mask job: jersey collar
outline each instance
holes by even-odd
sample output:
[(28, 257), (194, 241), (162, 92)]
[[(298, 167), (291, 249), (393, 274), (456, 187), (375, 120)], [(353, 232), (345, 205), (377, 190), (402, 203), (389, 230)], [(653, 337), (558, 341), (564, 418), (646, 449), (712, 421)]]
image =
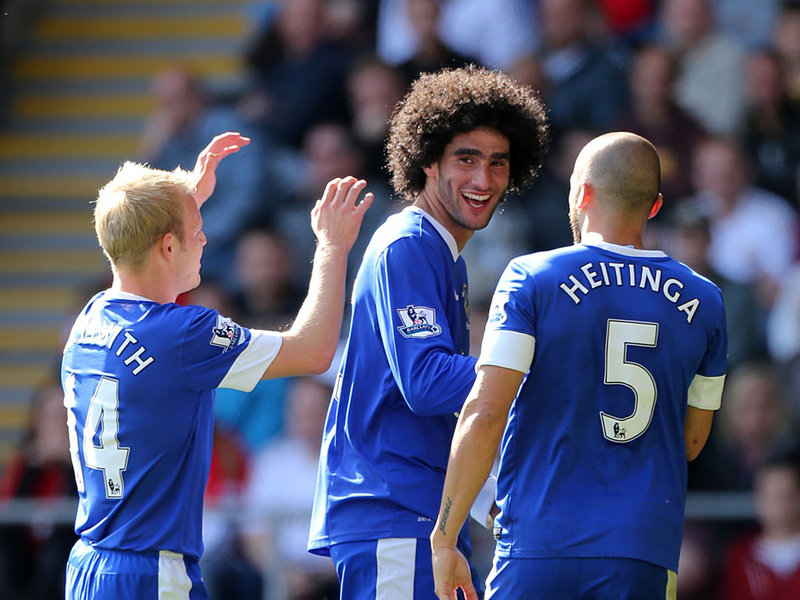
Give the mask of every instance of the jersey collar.
[(431, 215), (422, 209), (416, 206), (408, 206), (403, 210), (418, 213), (428, 220), (441, 236), (450, 250), (454, 263), (459, 257), (459, 251), (455, 239), (449, 231)]
[(667, 256), (663, 251), (657, 250), (651, 250), (637, 249), (631, 246), (623, 246), (602, 241), (593, 241), (590, 243), (585, 243), (582, 245), (597, 247), (619, 254), (627, 256), (636, 257), (663, 258)]
[(141, 301), (152, 302), (157, 302), (153, 300), (145, 297), (122, 291), (110, 288), (104, 291), (103, 298), (106, 300), (123, 300), (141, 302)]

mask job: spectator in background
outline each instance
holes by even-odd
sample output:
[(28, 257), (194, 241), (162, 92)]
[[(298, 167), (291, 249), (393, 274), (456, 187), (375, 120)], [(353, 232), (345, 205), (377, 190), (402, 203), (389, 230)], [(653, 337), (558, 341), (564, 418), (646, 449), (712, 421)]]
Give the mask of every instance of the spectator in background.
[(790, 96), (794, 102), (800, 101), (800, 3), (796, 0), (786, 0), (782, 6), (776, 24), (773, 37), (773, 44), (781, 59), (787, 79)]
[(752, 285), (731, 280), (717, 272), (709, 262), (709, 250), (711, 243), (710, 221), (694, 205), (686, 204), (673, 211), (669, 225), (671, 254), (675, 258), (712, 281), (720, 288), (725, 305), (728, 327), (728, 363), (729, 371), (733, 372), (740, 365), (747, 362), (767, 359), (765, 322), (767, 312), (758, 303)]
[(731, 139), (714, 138), (702, 142), (696, 149), (693, 162), (693, 177), (697, 193), (694, 199), (700, 209), (710, 220), (712, 237), (709, 252), (709, 262), (716, 271), (732, 281), (753, 285), (760, 303), (768, 309), (772, 304), (781, 279), (787, 273), (795, 258), (797, 249), (797, 215), (784, 199), (752, 185), (748, 164), (739, 145)]
[(474, 58), (455, 52), (440, 38), (440, 22), (443, 0), (407, 0), (406, 7), (406, 13), (417, 42), (413, 52), (410, 57), (399, 65), (408, 86), (423, 73), (437, 71), (443, 68), (456, 68), (463, 67), (472, 62), (477, 62)]
[[(0, 480), (0, 502), (16, 499), (35, 500), (57, 500), (77, 499), (77, 491), (70, 459), (63, 394), (58, 380), (48, 379), (39, 385), (32, 400), (29, 423), (20, 447), (11, 457)], [(65, 567), (70, 550), (76, 539), (71, 523), (54, 523), (52, 515), (42, 512), (31, 515), (30, 523), (4, 526), (0, 535), (0, 598), (19, 600), (48, 600), (63, 596)]]
[[(296, 276), (299, 282), (307, 280), (316, 243), (305, 225), (307, 214), (319, 194), (319, 187), (315, 187), (316, 183), (328, 181), (327, 177), (333, 173), (347, 173), (359, 178), (366, 179), (375, 197), (372, 208), (367, 213), (358, 239), (351, 252), (354, 258), (359, 261), (373, 231), (390, 210), (390, 190), (383, 180), (367, 172), (364, 154), (351, 130), (344, 123), (321, 123), (312, 127), (305, 136), (303, 147), (303, 155), (305, 162), (305, 171), (300, 180), (301, 184), (281, 209), (273, 215), (276, 225), (287, 239), (291, 240), (297, 263)], [(355, 274), (349, 273), (351, 280)]]
[(791, 429), (793, 421), (781, 389), (781, 382), (775, 370), (767, 363), (749, 363), (740, 366), (728, 377), (718, 420), (718, 426), (714, 428), (703, 454), (689, 465), (689, 489), (695, 491), (751, 491), (757, 469), (766, 458), (774, 441)]
[(699, 123), (676, 104), (674, 98), (676, 60), (664, 47), (648, 45), (636, 50), (629, 73), (630, 104), (616, 128), (638, 134), (648, 139), (656, 146), (661, 160), (662, 190), (665, 200), (662, 219), (673, 211), (680, 200), (691, 193), (690, 162), (693, 149), (705, 133)]
[(778, 16), (781, 5), (785, 0), (759, 0), (755, 2), (751, 0), (711, 0), (716, 26), (724, 35), (732, 37), (749, 49), (763, 48), (769, 44)]
[(333, 565), (329, 559), (306, 553), (306, 547), (315, 488), (320, 445), (326, 412), (332, 389), (323, 379), (306, 377), (293, 380), (288, 396), (285, 433), (255, 455), (245, 495), (247, 524), (243, 529), (246, 552), (250, 560), (268, 577), (282, 577), (288, 600), (317, 600), (326, 597), (332, 600), (338, 597), (338, 581)]
[(546, 81), (544, 88), (544, 100), (549, 109), (554, 142), (562, 130), (575, 127), (606, 131), (613, 126), (626, 106), (627, 98), (624, 65), (620, 57), (613, 53), (607, 44), (598, 40), (594, 34), (596, 29), (595, 14), (591, 12), (587, 0), (539, 0), (539, 16), (541, 28), (541, 44), (539, 50)]
[[(156, 107), (145, 125), (140, 144), (139, 156), (156, 169), (171, 170), (178, 166), (189, 169), (194, 166), (197, 155), (218, 132), (251, 129), (233, 108), (212, 105), (202, 87), (201, 82), (184, 68), (177, 66), (167, 68), (155, 77), (152, 87)], [(263, 147), (255, 139), (249, 148), (221, 163), (218, 169), (215, 193), (204, 206), (204, 229), (208, 235), (208, 243), (205, 249), (202, 274), (219, 281), (229, 287), (233, 287), (232, 269), (235, 245), (238, 235), (256, 211), (262, 187), (265, 157)]]
[[(440, 35), (445, 44), (461, 55), (473, 57), (482, 65), (492, 68), (505, 69), (511, 66), (517, 58), (534, 50), (537, 32), (534, 14), (535, 1), (528, 0), (443, 0), (440, 24)], [(398, 64), (407, 60), (414, 54), (418, 41), (406, 11), (408, 0), (380, 0), (377, 28), (377, 52), (381, 58), (391, 64)]]
[(324, 0), (280, 0), (277, 13), (252, 41), (245, 59), (252, 81), (251, 94), (246, 102), (248, 112), (258, 118), (268, 135), (279, 143), (297, 148), (302, 144), (305, 135), (311, 127), (322, 121), (342, 119), (346, 117), (346, 106), (344, 82), (351, 60), (348, 50), (328, 34)]
[(388, 64), (375, 57), (367, 57), (356, 63), (347, 75), (347, 92), (352, 132), (362, 150), (365, 162), (364, 169), (368, 181), (376, 183), (387, 178), (383, 170), (383, 162), (385, 154), (385, 144), (388, 134), (388, 124), (394, 108), (406, 93), (407, 85), (399, 69)]
[(527, 252), (543, 251), (573, 244), (573, 238), (568, 216), (564, 210), (565, 198), (569, 198), (570, 178), (577, 157), (581, 149), (596, 135), (593, 131), (581, 128), (571, 128), (564, 131), (546, 158), (544, 167), (529, 189), (525, 191), (519, 204), (525, 207), (527, 216), (520, 220), (525, 232), (524, 238), (528, 246)]
[(248, 472), (249, 456), (246, 449), (239, 440), (237, 432), (216, 422), (214, 427), (212, 454), (208, 480), (205, 491), (203, 515), (203, 539), (205, 551), (201, 560), (204, 581), (211, 600), (255, 600), (259, 598), (263, 587), (261, 574), (246, 557), (242, 545), (238, 516), (242, 508), (242, 496)]
[(730, 547), (721, 578), (722, 585), (721, 596), (724, 600), (795, 600), (800, 597), (800, 450), (795, 433), (791, 446), (785, 447), (780, 446), (757, 469), (755, 481), (755, 508), (760, 530), (756, 533), (740, 537)]
[(654, 34), (657, 13), (656, 8), (657, 0), (595, 0), (596, 8), (603, 17), (606, 27), (613, 37), (629, 45), (637, 45), (651, 40)]
[(791, 403), (795, 414), (800, 415), (800, 264), (795, 264), (790, 272), (783, 278), (780, 289), (768, 317), (767, 326), (767, 342), (770, 355), (775, 362), (785, 378)]
[(303, 300), (303, 293), (294, 277), (297, 268), (295, 255), (286, 237), (274, 227), (257, 223), (248, 227), (242, 234), (237, 243), (234, 267), (237, 278), (238, 286), (235, 298), (238, 313), (244, 322), (253, 323), (255, 327), (272, 330), (283, 330), (289, 327)]
[(797, 170), (800, 163), (800, 106), (790, 98), (782, 63), (778, 54), (768, 49), (749, 54), (746, 61), (746, 82), (747, 106), (744, 135), (744, 146), (749, 162), (752, 166), (756, 184), (788, 200), (795, 197)]
[[(680, 553), (677, 576), (678, 600), (708, 600), (716, 598), (715, 593), (719, 568), (719, 556), (721, 544), (711, 523), (703, 520), (691, 520), (687, 519), (684, 524), (684, 530)], [(718, 600), (728, 600), (722, 598)]]
[(741, 130), (744, 109), (743, 68), (743, 47), (738, 41), (723, 34), (717, 29), (710, 0), (663, 0), (661, 16), (665, 43), (679, 60), (676, 81), (676, 96), (678, 104), (712, 133), (720, 135), (734, 135)]

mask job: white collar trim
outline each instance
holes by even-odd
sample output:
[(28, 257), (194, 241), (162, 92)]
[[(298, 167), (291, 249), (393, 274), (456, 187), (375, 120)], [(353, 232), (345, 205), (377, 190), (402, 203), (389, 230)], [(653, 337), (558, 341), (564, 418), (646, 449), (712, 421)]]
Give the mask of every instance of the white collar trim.
[(120, 300), (139, 301), (156, 302), (156, 301), (145, 297), (122, 291), (110, 288), (104, 291), (104, 299), (109, 300)]
[(409, 206), (404, 209), (405, 211), (416, 212), (420, 214), (429, 221), (441, 236), (447, 245), (451, 252), (454, 263), (458, 258), (460, 254), (455, 240), (451, 233), (440, 223), (432, 216), (424, 210), (416, 206)]
[(662, 258), (667, 256), (663, 251), (657, 250), (653, 250), (637, 249), (631, 246), (623, 246), (602, 241), (593, 241), (589, 243), (584, 243), (584, 245), (597, 247), (619, 254), (627, 256), (636, 257)]

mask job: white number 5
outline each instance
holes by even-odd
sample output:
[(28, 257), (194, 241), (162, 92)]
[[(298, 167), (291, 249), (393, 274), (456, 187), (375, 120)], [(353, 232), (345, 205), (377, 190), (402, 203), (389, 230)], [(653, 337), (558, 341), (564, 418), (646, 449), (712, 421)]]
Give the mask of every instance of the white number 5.
[(633, 413), (625, 417), (616, 417), (601, 411), (600, 415), (604, 437), (612, 442), (625, 443), (637, 438), (644, 433), (650, 424), (654, 410), (657, 396), (657, 388), (651, 373), (641, 364), (627, 360), (627, 347), (631, 345), (655, 348), (658, 337), (658, 323), (623, 321), (609, 319), (607, 323), (604, 384), (609, 385), (625, 385), (633, 391), (635, 403)]

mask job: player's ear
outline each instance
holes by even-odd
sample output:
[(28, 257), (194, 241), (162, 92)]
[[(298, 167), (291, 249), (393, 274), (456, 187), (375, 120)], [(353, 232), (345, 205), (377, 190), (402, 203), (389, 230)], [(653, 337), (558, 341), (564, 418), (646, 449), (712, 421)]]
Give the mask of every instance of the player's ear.
[(158, 243), (160, 252), (167, 260), (172, 260), (175, 254), (177, 237), (173, 233), (169, 232), (163, 235), (161, 239)]
[(438, 163), (435, 162), (431, 164), (423, 167), (422, 169), (425, 174), (428, 178), (434, 178), (434, 179), (438, 177)]
[(577, 204), (577, 209), (584, 210), (590, 205), (594, 199), (594, 190), (591, 184), (584, 182), (579, 185)]
[(654, 203), (649, 215), (648, 219), (651, 219), (656, 216), (662, 207), (663, 203), (663, 197), (661, 193), (659, 193)]

